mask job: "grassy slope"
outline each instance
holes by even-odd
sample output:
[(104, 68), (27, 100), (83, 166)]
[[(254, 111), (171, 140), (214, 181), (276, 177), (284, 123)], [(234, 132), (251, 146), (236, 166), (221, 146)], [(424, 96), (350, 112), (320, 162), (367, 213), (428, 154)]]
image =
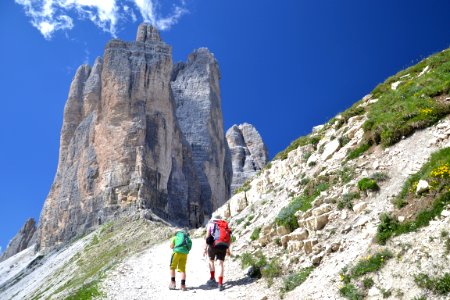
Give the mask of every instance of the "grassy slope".
[[(351, 108), (340, 114), (340, 118), (333, 118), (326, 124), (324, 130), (331, 126), (342, 127), (351, 117), (367, 113), (368, 119), (363, 126), (366, 138), (356, 149), (356, 153), (350, 153), (350, 159), (355, 158), (374, 144), (381, 144), (386, 147), (395, 144), (404, 136), (410, 135), (419, 129), (431, 126), (450, 112), (450, 101), (446, 101), (450, 90), (450, 49), (446, 49), (425, 59), (418, 64), (404, 70), (389, 78), (383, 83), (378, 85), (372, 92), (372, 99), (378, 99), (378, 101), (365, 107), (361, 106), (362, 100), (355, 103)], [(301, 146), (309, 144), (316, 145), (321, 136), (320, 131), (299, 138), (290, 144), (287, 148), (276, 155), (274, 159), (286, 159), (289, 152)], [(399, 81), (397, 88), (393, 90), (391, 85)], [(423, 72), (427, 66), (429, 71)]]
[[(112, 268), (124, 258), (133, 254), (141, 251), (153, 244), (156, 244), (168, 238), (171, 233), (171, 229), (169, 227), (139, 219), (129, 218), (123, 218), (112, 222), (106, 223), (97, 231), (89, 244), (80, 252), (73, 256), (69, 262), (54, 273), (54, 278), (59, 278), (61, 274), (70, 274), (69, 278), (59, 285), (56, 291), (52, 292), (52, 297), (57, 295), (66, 299), (90, 299), (94, 296), (99, 296), (103, 293), (98, 289), (98, 284), (102, 279), (106, 271)], [(50, 286), (44, 288), (37, 294), (33, 295), (33, 299), (42, 299), (45, 292), (51, 288)]]

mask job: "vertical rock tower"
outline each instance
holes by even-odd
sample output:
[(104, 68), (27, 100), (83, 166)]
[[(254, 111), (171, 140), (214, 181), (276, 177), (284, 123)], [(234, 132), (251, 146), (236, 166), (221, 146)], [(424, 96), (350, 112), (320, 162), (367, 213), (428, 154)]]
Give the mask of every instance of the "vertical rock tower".
[(254, 126), (247, 123), (238, 125), (234, 125), (226, 131), (226, 136), (227, 142), (231, 151), (232, 161), (233, 175), (231, 187), (232, 193), (244, 183), (244, 182), (252, 177), (268, 163), (268, 151), (260, 135)]
[(212, 213), (215, 208), (219, 207), (223, 199), (228, 199), (230, 195), (230, 187), (232, 175), (231, 161), (228, 146), (225, 139), (221, 106), (220, 88), (219, 84), (220, 74), (217, 62), (212, 53), (206, 48), (200, 48), (189, 55), (187, 63), (179, 63), (175, 66), (172, 77), (172, 88), (176, 105), (176, 115), (181, 129), (192, 149), (196, 174), (199, 180), (201, 191), (201, 203), (208, 214)]
[(41, 248), (51, 247), (67, 241), (92, 227), (102, 223), (121, 211), (145, 209), (169, 221), (182, 225), (200, 226), (206, 216), (226, 201), (230, 195), (231, 161), (224, 135), (220, 100), (219, 73), (217, 63), (212, 54), (206, 49), (199, 49), (189, 56), (188, 62), (173, 66), (170, 46), (163, 42), (156, 28), (147, 24), (140, 24), (135, 42), (111, 41), (106, 45), (103, 58), (98, 58), (92, 67), (84, 65), (78, 69), (72, 83), (64, 112), (64, 118), (61, 134), (59, 162), (55, 179), (41, 213), (38, 229), (38, 243)]

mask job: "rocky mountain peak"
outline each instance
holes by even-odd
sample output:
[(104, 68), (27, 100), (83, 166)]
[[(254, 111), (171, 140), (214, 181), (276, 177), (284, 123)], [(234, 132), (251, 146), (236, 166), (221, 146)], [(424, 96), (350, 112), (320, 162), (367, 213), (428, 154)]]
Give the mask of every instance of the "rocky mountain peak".
[(32, 245), (32, 244), (36, 242), (36, 223), (34, 219), (30, 217), (25, 223), (13, 239), (9, 243), (7, 248), (4, 253), (0, 257), (0, 262), (10, 257)]
[(154, 26), (148, 23), (144, 23), (140, 24), (137, 31), (136, 42), (148, 43), (151, 42), (157, 41), (161, 41), (160, 34), (157, 28)]
[(138, 27), (136, 42), (129, 42), (113, 39), (106, 45), (103, 58), (98, 58), (93, 66), (83, 65), (77, 71), (72, 83), (65, 108), (61, 139), (59, 163), (54, 183), (44, 205), (38, 229), (38, 247), (47, 248), (64, 243), (77, 235), (82, 234), (125, 211), (139, 210), (149, 218), (158, 217), (183, 226), (200, 226), (208, 215), (226, 201), (230, 195), (231, 163), (223, 129), (218, 68), (215, 58), (206, 48), (199, 49), (190, 55), (186, 63), (172, 64), (171, 46), (161, 41), (158, 30), (152, 25), (144, 23)]
[(239, 125), (234, 125), (229, 129), (227, 130), (226, 135), (227, 142), (231, 152), (233, 171), (233, 179), (231, 188), (233, 192), (246, 181), (253, 176), (267, 164), (268, 160), (268, 151), (260, 135), (254, 126), (248, 123), (244, 123)]

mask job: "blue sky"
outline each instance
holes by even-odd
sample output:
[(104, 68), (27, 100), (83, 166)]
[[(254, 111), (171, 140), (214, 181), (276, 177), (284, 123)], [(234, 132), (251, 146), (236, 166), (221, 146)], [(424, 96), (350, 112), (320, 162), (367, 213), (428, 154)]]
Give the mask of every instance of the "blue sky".
[(152, 1), (144, 0), (62, 0), (58, 7), (49, 0), (6, 0), (0, 2), (0, 83), (2, 99), (1, 137), (0, 224), (0, 247), (4, 247), (30, 216), (37, 219), (54, 177), (57, 165), (60, 132), (64, 106), (74, 72), (80, 64), (93, 62), (97, 56), (101, 56), (106, 42), (114, 36), (124, 40), (134, 40), (138, 24), (144, 20), (163, 26), (162, 38), (173, 47), (174, 61), (185, 60), (188, 54), (196, 48), (206, 46), (214, 53), (220, 64), (223, 114), (225, 129), (236, 123), (248, 122), (254, 124), (261, 134), (272, 157), (299, 136), (309, 133), (312, 127), (325, 122), (361, 98), (389, 76), (427, 56), (450, 46), (450, 2), (446, 0), (389, 0), (367, 1), (354, 0), (328, 1), (209, 0)]

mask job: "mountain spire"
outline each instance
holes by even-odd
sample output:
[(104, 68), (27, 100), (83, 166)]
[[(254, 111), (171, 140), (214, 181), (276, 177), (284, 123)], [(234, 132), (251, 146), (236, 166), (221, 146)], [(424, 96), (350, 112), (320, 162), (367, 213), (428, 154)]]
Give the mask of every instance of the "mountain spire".
[(137, 32), (136, 41), (139, 42), (143, 42), (143, 43), (155, 41), (161, 41), (160, 34), (157, 28), (154, 26), (148, 23), (143, 23), (139, 25)]

